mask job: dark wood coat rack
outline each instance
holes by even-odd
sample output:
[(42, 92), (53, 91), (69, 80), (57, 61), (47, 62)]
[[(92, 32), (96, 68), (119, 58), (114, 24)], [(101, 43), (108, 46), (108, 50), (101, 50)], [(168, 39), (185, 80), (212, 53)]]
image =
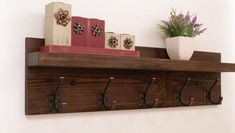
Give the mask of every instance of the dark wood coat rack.
[(135, 47), (141, 54), (141, 58), (132, 58), (109, 56), (72, 54), (54, 53), (46, 53), (38, 52), (39, 47), (44, 46), (44, 39), (30, 38), (26, 38), (26, 74), (25, 107), (26, 115), (79, 112), (117, 110), (143, 109), (154, 108), (191, 106), (214, 105), (222, 104), (220, 79), (221, 77), (221, 72), (235, 72), (235, 64), (221, 63), (221, 56), (219, 53), (195, 52), (191, 61), (175, 61), (169, 60), (165, 49), (155, 48)]

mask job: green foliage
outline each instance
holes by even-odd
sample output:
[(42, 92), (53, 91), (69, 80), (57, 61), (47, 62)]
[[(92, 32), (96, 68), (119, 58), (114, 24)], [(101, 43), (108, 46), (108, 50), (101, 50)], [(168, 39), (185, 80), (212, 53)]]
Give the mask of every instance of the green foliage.
[(175, 37), (179, 36), (190, 37), (194, 37), (201, 34), (202, 33), (206, 30), (206, 28), (200, 31), (202, 24), (200, 24), (196, 23), (197, 19), (197, 16), (190, 16), (189, 12), (185, 15), (181, 14), (183, 13), (177, 14), (176, 15), (176, 10), (172, 10), (170, 19), (167, 21), (162, 21), (163, 24), (162, 25), (158, 25), (161, 30), (165, 33), (167, 37)]

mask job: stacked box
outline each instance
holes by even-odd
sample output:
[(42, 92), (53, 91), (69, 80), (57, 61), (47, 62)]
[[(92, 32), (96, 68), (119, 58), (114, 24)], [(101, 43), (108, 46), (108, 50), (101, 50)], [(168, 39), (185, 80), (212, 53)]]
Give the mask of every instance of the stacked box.
[(135, 51), (135, 36), (133, 35), (125, 34), (121, 34), (121, 49), (124, 50), (128, 50)]
[(72, 17), (72, 46), (88, 47), (99, 48), (104, 48), (105, 36), (104, 32), (105, 30), (105, 23), (103, 20), (95, 19), (91, 19), (80, 17)]
[(105, 36), (105, 22), (104, 20), (94, 19), (89, 19), (89, 25), (88, 46), (91, 47), (100, 48), (104, 48)]
[(88, 45), (88, 18), (78, 17), (72, 17), (72, 46), (87, 47)]
[(72, 5), (59, 2), (54, 2), (47, 5), (46, 4), (45, 17), (45, 45), (54, 45), (67, 46), (71, 46), (71, 6)]
[(121, 45), (120, 34), (116, 34), (112, 32), (106, 32), (105, 35), (105, 48), (108, 49), (121, 49)]

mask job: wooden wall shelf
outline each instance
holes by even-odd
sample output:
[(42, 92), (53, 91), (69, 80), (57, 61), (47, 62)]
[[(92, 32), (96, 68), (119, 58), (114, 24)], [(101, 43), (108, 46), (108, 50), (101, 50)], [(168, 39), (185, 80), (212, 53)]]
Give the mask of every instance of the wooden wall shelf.
[(118, 57), (112, 56), (90, 55), (73, 54), (61, 53), (51, 53), (36, 52), (28, 54), (28, 66), (35, 66), (58, 67), (63, 67), (86, 68), (92, 68), (111, 69), (115, 69), (138, 70), (149, 70), (172, 71), (181, 71), (202, 72), (235, 72), (235, 64), (224, 63), (216, 62), (194, 61), (179, 61), (166, 59), (148, 58), (138, 58)]
[(169, 60), (165, 49), (137, 47), (136, 48), (140, 53), (141, 58), (132, 58), (109, 56), (72, 54), (54, 53), (48, 53), (38, 52), (39, 47), (44, 46), (44, 39), (26, 38), (26, 92), (25, 90), (26, 114), (29, 115), (55, 113), (86, 112), (91, 111), (121, 110), (154, 108), (188, 106), (216, 105), (222, 103), (220, 77), (220, 72), (235, 72), (235, 64), (221, 63), (221, 58), (219, 53), (195, 52), (191, 61), (175, 61)]

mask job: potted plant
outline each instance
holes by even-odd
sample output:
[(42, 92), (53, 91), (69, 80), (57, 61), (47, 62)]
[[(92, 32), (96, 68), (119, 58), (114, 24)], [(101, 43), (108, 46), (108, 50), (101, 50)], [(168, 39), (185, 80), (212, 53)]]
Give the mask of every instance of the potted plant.
[(190, 60), (193, 54), (195, 45), (195, 38), (193, 38), (200, 34), (203, 33), (206, 29), (207, 28), (201, 29), (202, 25), (202, 24), (197, 23), (197, 16), (195, 15), (190, 15), (189, 11), (186, 15), (185, 15), (181, 13), (179, 14), (176, 13), (176, 10), (172, 10), (170, 14), (171, 15), (168, 21), (162, 21), (163, 25), (159, 25), (159, 28), (165, 33), (167, 37), (165, 41), (166, 43), (166, 49), (169, 57), (173, 60)]

